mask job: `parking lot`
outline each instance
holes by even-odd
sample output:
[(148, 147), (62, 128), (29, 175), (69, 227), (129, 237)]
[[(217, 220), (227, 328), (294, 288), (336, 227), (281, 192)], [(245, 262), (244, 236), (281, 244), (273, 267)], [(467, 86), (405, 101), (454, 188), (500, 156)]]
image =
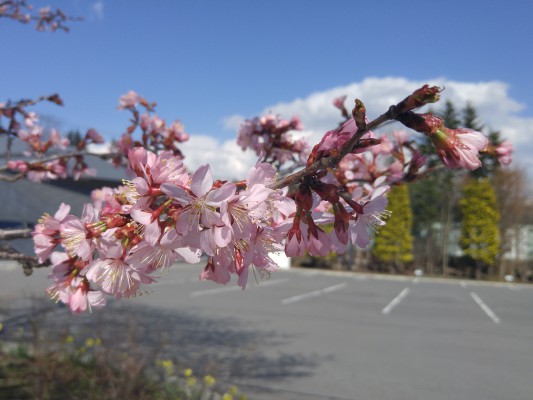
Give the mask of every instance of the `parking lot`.
[[(252, 399), (415, 399), (432, 400), (465, 399), (474, 400), (533, 399), (533, 288), (526, 285), (431, 279), (422, 277), (403, 277), (298, 269), (278, 271), (265, 280), (250, 278), (249, 287), (244, 291), (235, 286), (222, 286), (198, 280), (199, 266), (177, 265), (150, 289), (150, 293), (134, 299), (111, 303), (107, 309), (82, 317), (85, 325), (116, 309), (127, 310), (144, 330), (146, 338), (155, 333), (167, 340), (166, 354), (184, 358), (198, 368), (209, 364), (220, 378), (236, 384)], [(26, 279), (17, 271), (0, 272), (1, 299), (37, 292), (46, 287), (42, 272)]]

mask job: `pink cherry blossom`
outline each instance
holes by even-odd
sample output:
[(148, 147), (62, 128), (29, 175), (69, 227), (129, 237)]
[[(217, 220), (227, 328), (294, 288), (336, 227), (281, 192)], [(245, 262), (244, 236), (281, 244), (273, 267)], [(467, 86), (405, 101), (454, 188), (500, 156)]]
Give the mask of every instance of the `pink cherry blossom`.
[(488, 144), (488, 138), (480, 132), (465, 128), (454, 129), (454, 130), (443, 127), (430, 136), (437, 150), (439, 156), (447, 168), (451, 169), (462, 168), (473, 170), (481, 167), (481, 162), (478, 157), (479, 152), (485, 150)]
[(93, 233), (88, 230), (86, 224), (97, 221), (98, 213), (91, 204), (86, 204), (81, 219), (73, 215), (69, 215), (65, 217), (60, 225), (61, 244), (62, 244), (71, 256), (79, 256), (81, 259), (86, 261), (92, 259), (92, 253), (94, 248), (94, 244), (91, 239)]
[(222, 203), (232, 198), (235, 193), (236, 188), (234, 184), (230, 182), (226, 183), (219, 188), (213, 189), (213, 181), (210, 166), (204, 165), (196, 170), (192, 177), (190, 186), (190, 190), (186, 190), (182, 187), (169, 183), (165, 183), (161, 186), (161, 190), (166, 194), (180, 203), (183, 207), (180, 211), (178, 219), (176, 222), (176, 230), (181, 234), (186, 234), (191, 231), (197, 231), (201, 229), (200, 224), (205, 228), (209, 229), (216, 226), (223, 226), (225, 225), (217, 209)]
[(381, 226), (386, 223), (382, 219), (390, 213), (385, 210), (388, 201), (385, 195), (390, 188), (387, 186), (383, 186), (374, 191), (370, 200), (365, 203), (362, 207), (362, 212), (356, 214), (355, 223), (350, 224), (350, 230), (352, 243), (362, 248), (368, 247), (371, 238), (375, 233), (377, 226)]
[(145, 266), (137, 268), (130, 264), (125, 258), (120, 245), (113, 241), (112, 232), (108, 232), (102, 241), (101, 246), (100, 258), (93, 261), (88, 265), (85, 271), (85, 277), (91, 281), (95, 282), (103, 291), (116, 297), (132, 297), (137, 295), (142, 288), (143, 284), (150, 284), (154, 280), (149, 276)]
[[(357, 127), (354, 119), (350, 118), (337, 129), (331, 130), (326, 133), (318, 144), (314, 148), (312, 153), (316, 160), (322, 157), (336, 155), (355, 134), (357, 131)], [(374, 135), (372, 131), (367, 131), (363, 137), (364, 138), (372, 138)], [(364, 149), (354, 151), (357, 152), (362, 152)]]
[(86, 140), (89, 141), (89, 139), (92, 143), (99, 144), (104, 143), (105, 141), (104, 137), (95, 130), (96, 129), (90, 128), (86, 133)]
[(511, 155), (513, 151), (513, 147), (510, 141), (505, 141), (500, 144), (494, 148), (494, 151), (496, 156), (498, 160), (501, 165), (507, 165), (511, 163)]
[(144, 240), (139, 245), (132, 249), (131, 253), (126, 260), (129, 264), (138, 269), (144, 268), (148, 271), (153, 271), (170, 267), (175, 261), (180, 260), (193, 264), (200, 262), (201, 251), (197, 249), (192, 249), (184, 244), (183, 237), (178, 234), (173, 228), (164, 233), (159, 242), (153, 246)]
[(143, 98), (140, 96), (135, 92), (131, 90), (128, 93), (120, 97), (118, 109), (124, 109), (134, 107), (140, 102)]
[(333, 105), (337, 108), (341, 110), (344, 108), (344, 103), (347, 97), (347, 95), (343, 95), (336, 98), (332, 101)]
[(63, 221), (67, 216), (70, 211), (70, 206), (63, 203), (61, 203), (60, 207), (53, 217), (47, 214), (44, 215), (36, 226), (32, 234), (34, 242), (34, 249), (39, 261), (40, 262), (44, 262), (51, 254), (59, 242), (60, 227)]
[(263, 157), (264, 160), (274, 164), (278, 167), (285, 163), (291, 161), (299, 165), (304, 164), (309, 152), (309, 147), (306, 140), (302, 138), (298, 139), (293, 138), (289, 131), (294, 130), (303, 130), (303, 125), (298, 117), (293, 117), (290, 121), (284, 120), (272, 114), (268, 114), (261, 117), (256, 117), (251, 120), (245, 120), (241, 125), (238, 133), (237, 142), (240, 147), (244, 150), (251, 149), (255, 151), (257, 155)]
[(231, 259), (228, 257), (218, 256), (220, 257), (210, 257), (205, 267), (200, 276), (200, 280), (210, 280), (220, 284), (226, 284), (230, 282), (231, 276), (229, 266)]
[(285, 251), (286, 255), (290, 257), (303, 256), (307, 247), (307, 237), (303, 233), (299, 223), (298, 223), (289, 230), (285, 244)]

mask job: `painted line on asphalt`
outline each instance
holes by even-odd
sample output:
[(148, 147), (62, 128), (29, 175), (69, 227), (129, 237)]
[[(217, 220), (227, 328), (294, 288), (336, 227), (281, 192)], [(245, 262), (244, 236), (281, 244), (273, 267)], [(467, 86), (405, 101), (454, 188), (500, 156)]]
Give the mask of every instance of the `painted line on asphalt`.
[(402, 292), (397, 296), (384, 308), (383, 307), (382, 313), (386, 315), (389, 314), (392, 309), (396, 306), (406, 297), (409, 292), (409, 288), (404, 288)]
[(464, 289), (465, 288), (468, 286), (465, 281), (461, 281), (460, 283), (460, 287), (461, 285)]
[(348, 285), (345, 283), (341, 283), (339, 284), (322, 289), (307, 293), (306, 293), (288, 298), (282, 300), (281, 303), (285, 305), (293, 303), (302, 300), (318, 296), (336, 291), (342, 289)]
[(520, 291), (520, 288), (512, 284), (508, 284), (506, 285), (507, 287), (508, 288), (514, 291), (518, 291), (516, 292)]
[(471, 292), (470, 294), (471, 296), (487, 315), (496, 323), (500, 323), (501, 321), (496, 315), (483, 301), (475, 292)]

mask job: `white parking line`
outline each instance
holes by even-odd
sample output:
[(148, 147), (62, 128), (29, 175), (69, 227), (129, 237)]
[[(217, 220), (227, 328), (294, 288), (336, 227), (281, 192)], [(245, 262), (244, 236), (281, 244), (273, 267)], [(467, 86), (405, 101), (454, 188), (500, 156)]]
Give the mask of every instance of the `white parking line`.
[(475, 292), (471, 292), (470, 294), (471, 296), (476, 302), (495, 323), (499, 323), (501, 322), (499, 318), (496, 315), (483, 301)]
[(336, 291), (346, 287), (347, 283), (343, 283), (339, 284), (322, 289), (307, 293), (299, 295), (284, 299), (280, 302), (285, 305), (292, 303), (305, 299), (318, 296)]
[(509, 283), (505, 286), (508, 286), (506, 287), (514, 291), (520, 291), (520, 288), (512, 284)]
[(382, 313), (386, 315), (387, 314), (397, 305), (401, 302), (402, 299), (406, 297), (409, 292), (409, 288), (404, 288), (402, 292), (397, 296), (384, 308), (383, 307)]

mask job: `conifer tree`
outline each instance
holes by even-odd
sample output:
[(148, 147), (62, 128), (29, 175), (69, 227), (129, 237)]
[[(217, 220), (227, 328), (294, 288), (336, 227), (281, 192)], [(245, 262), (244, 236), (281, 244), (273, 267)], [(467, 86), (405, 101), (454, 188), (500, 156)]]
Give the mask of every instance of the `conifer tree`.
[(462, 223), (460, 241), (460, 245), (463, 250), (465, 255), (472, 261), (472, 266), (476, 277), (480, 277), (481, 273), (489, 273), (491, 268), (494, 267), (499, 249), (499, 225), (500, 214), (498, 210), (495, 192), (490, 180), (487, 178), (469, 178), (463, 188), (463, 196), (460, 201), (460, 205), (462, 216)]
[(411, 233), (412, 223), (412, 213), (408, 189), (407, 185), (400, 185), (392, 188), (388, 196), (388, 204), (387, 209), (392, 213), (386, 220), (386, 225), (381, 228), (376, 238), (372, 252), (374, 256), (378, 261), (391, 265), (396, 269), (400, 269), (413, 260), (413, 238)]
[[(443, 118), (446, 126), (451, 129), (456, 129), (460, 127), (461, 123), (458, 112), (453, 103), (448, 99), (445, 103), (444, 110), (439, 115)], [(477, 118), (477, 114), (476, 116), (475, 118)]]
[(477, 131), (483, 131), (483, 125), (479, 123), (478, 118), (477, 110), (472, 103), (468, 101), (465, 106), (462, 112), (463, 116), (462, 127), (471, 129)]

